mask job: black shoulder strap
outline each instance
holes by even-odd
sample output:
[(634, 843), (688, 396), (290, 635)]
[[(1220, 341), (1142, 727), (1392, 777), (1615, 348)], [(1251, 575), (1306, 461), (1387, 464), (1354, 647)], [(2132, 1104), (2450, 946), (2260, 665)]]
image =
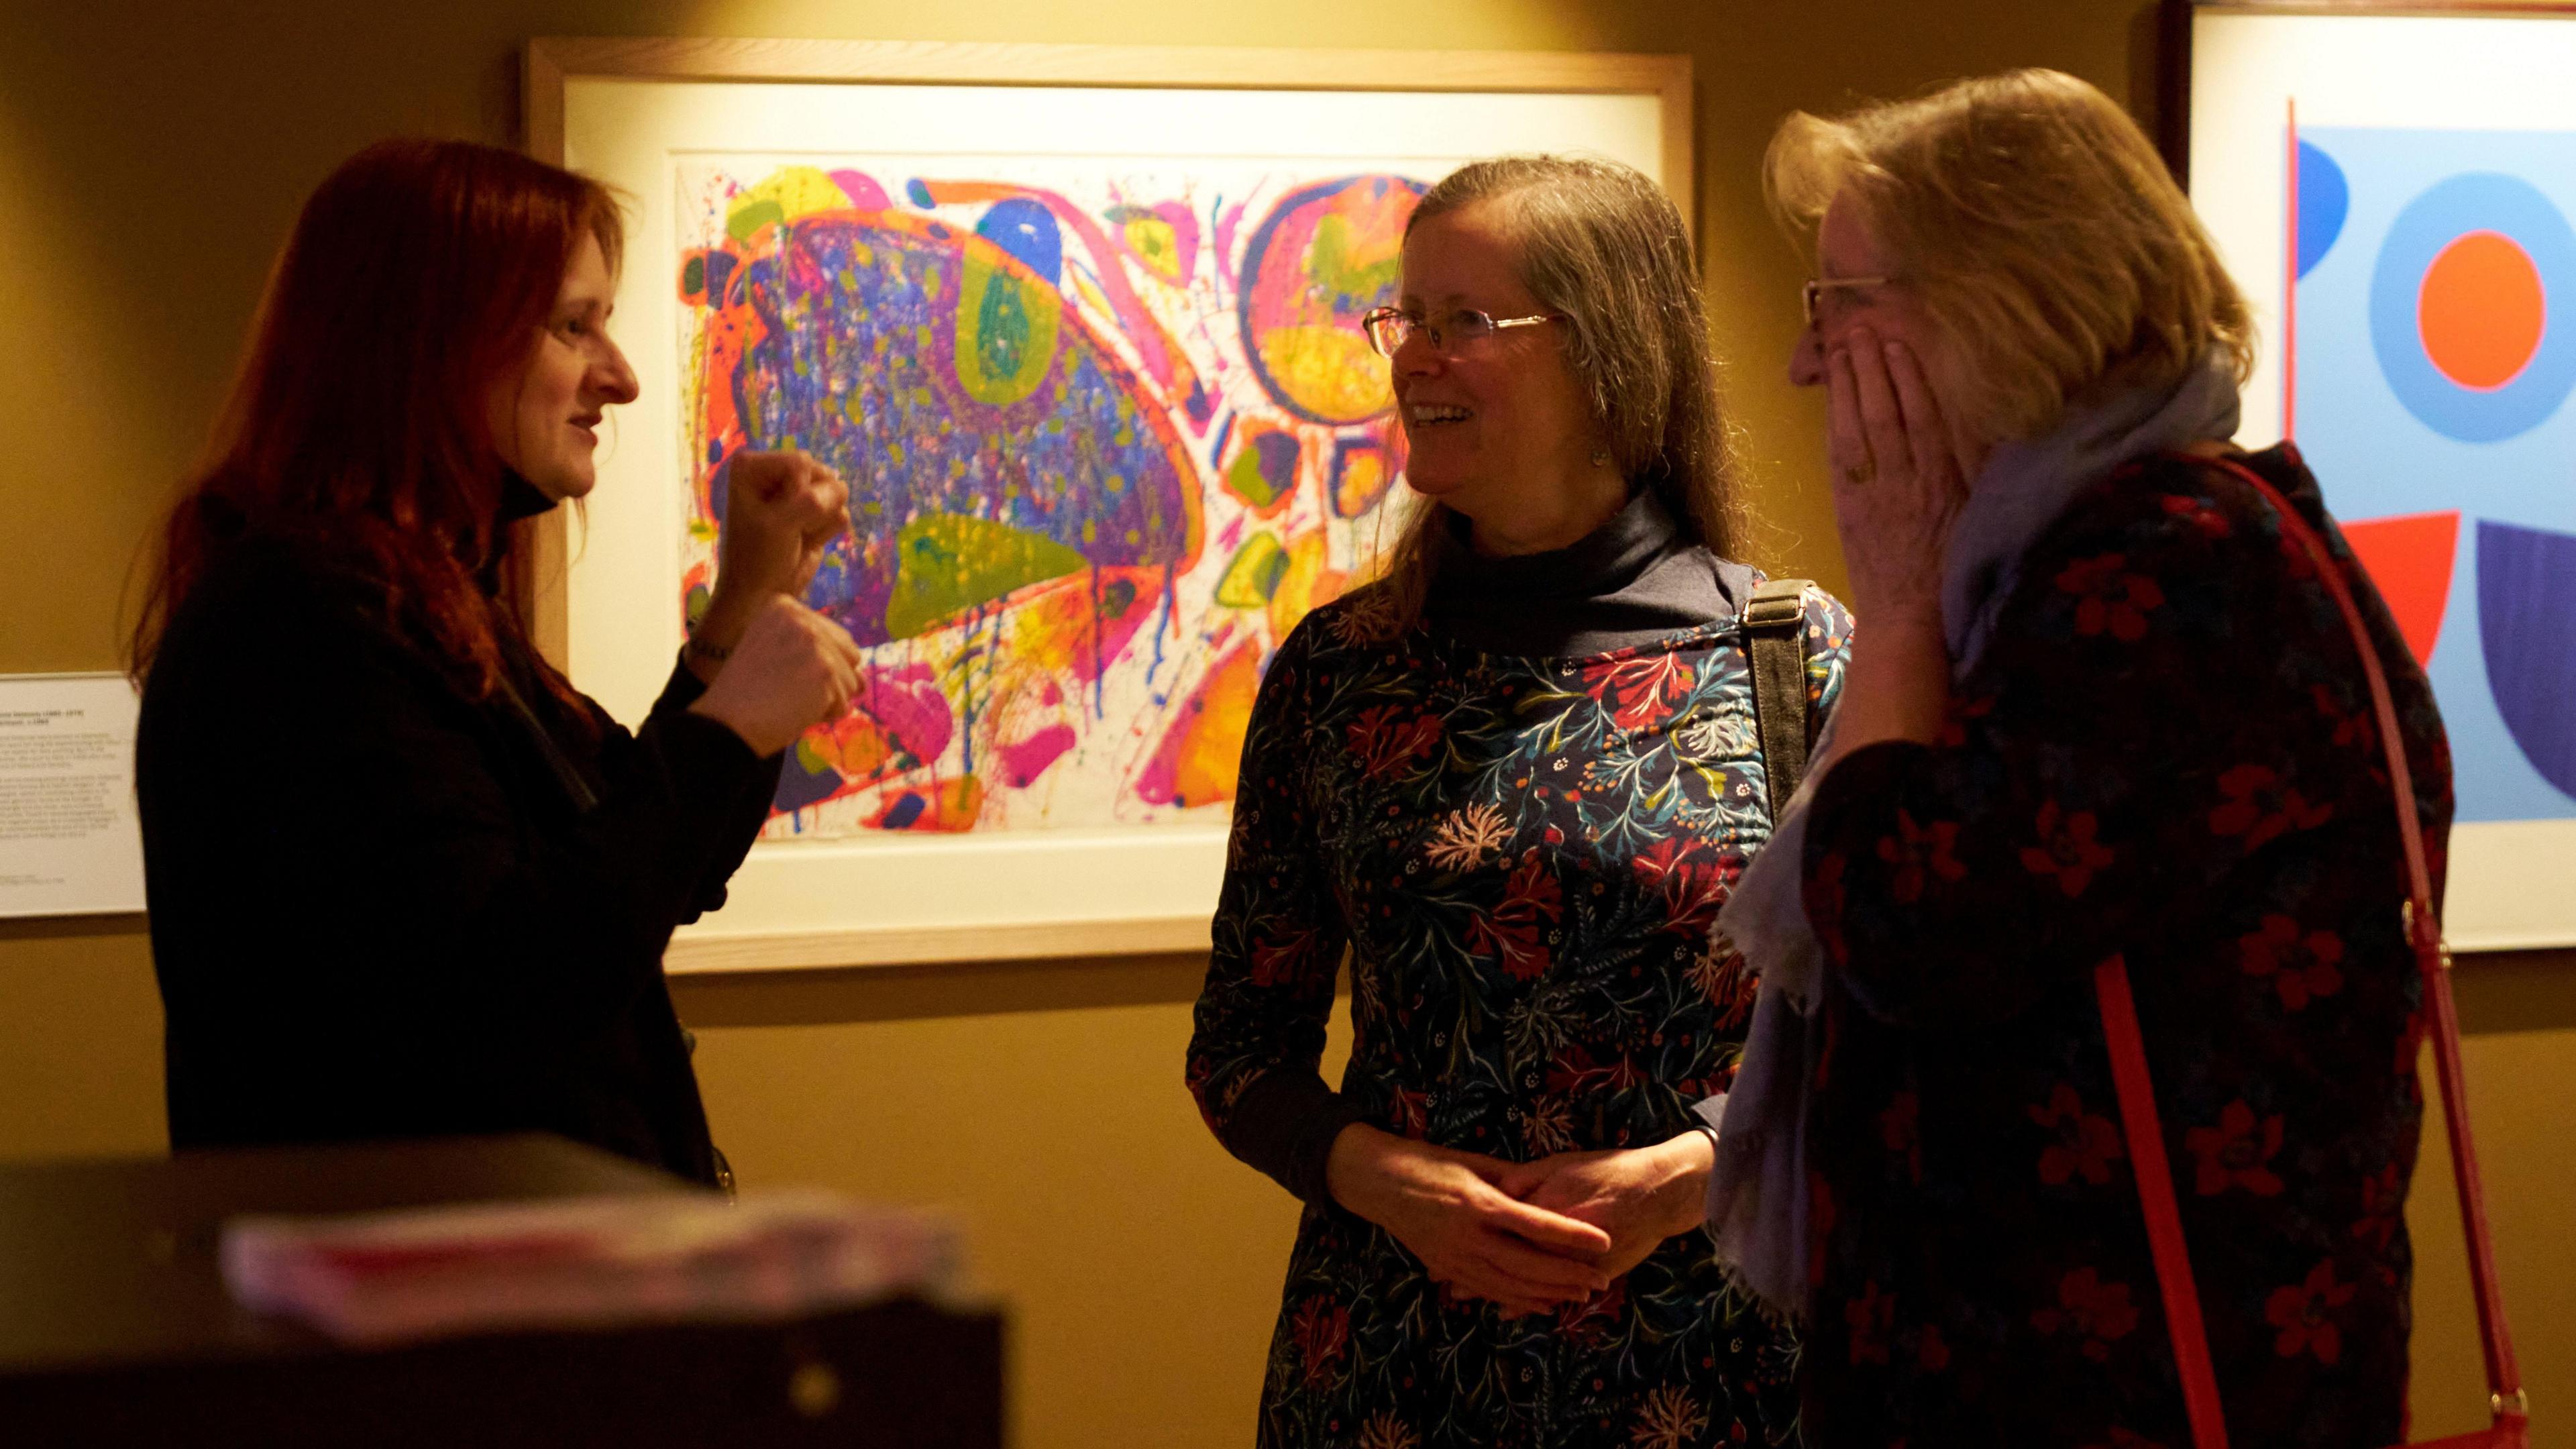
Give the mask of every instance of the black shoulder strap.
[(1757, 586), (1743, 617), (1753, 683), (1758, 732), (1765, 765), (1770, 811), (1775, 823), (1802, 778), (1807, 761), (1807, 704), (1802, 596), (1809, 580), (1777, 577)]

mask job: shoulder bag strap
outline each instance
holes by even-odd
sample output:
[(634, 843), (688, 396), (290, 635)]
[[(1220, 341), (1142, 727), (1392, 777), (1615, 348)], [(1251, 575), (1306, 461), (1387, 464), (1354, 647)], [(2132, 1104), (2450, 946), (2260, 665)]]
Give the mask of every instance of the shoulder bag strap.
[[(2441, 938), (2404, 740), (2384, 671), (2348, 585), (2319, 535), (2271, 483), (2236, 461), (2211, 460), (2251, 487), (2273, 508), (2286, 535), (2304, 552), (2335, 602), (2358, 648), (2388, 766), (2409, 878), (2403, 921), (2421, 971), (2470, 1261), (2489, 1385), (2492, 1428), (2445, 1444), (2524, 1445), (2527, 1441), (2527, 1405), (2500, 1300), (2492, 1244), (2465, 1103), (2456, 1016), (2449, 978), (2450, 955)], [(2124, 961), (2116, 955), (2096, 968), (2096, 983), (2115, 1079), (2196, 1449), (2224, 1449), (2227, 1440), (2207, 1344)]]
[(1757, 586), (1743, 614), (1770, 813), (1775, 825), (1803, 776), (1807, 760), (1807, 694), (1805, 676), (1803, 595), (1808, 579), (1768, 579)]

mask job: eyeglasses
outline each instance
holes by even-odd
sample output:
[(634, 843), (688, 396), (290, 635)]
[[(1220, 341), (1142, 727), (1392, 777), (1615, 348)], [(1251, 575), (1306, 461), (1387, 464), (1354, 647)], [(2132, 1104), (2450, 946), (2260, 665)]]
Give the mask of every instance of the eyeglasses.
[(1360, 322), (1375, 352), (1391, 358), (1415, 332), (1425, 335), (1434, 351), (1447, 357), (1502, 328), (1524, 327), (1563, 319), (1557, 314), (1543, 314), (1499, 319), (1477, 309), (1454, 309), (1437, 321), (1409, 314), (1395, 307), (1380, 307), (1366, 314)]
[(1816, 323), (1823, 294), (1829, 291), (1884, 286), (1894, 282), (1893, 276), (1876, 276), (1823, 278), (1808, 279), (1803, 285), (1802, 294), (1805, 322), (1812, 327)]

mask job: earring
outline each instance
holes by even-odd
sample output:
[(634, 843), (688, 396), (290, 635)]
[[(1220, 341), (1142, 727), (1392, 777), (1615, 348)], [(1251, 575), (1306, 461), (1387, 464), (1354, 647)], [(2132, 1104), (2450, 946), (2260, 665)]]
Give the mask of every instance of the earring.
[(1611, 466), (1613, 459), (1612, 452), (1605, 446), (1598, 446), (1591, 452), (1589, 460), (1592, 466), (1599, 468)]

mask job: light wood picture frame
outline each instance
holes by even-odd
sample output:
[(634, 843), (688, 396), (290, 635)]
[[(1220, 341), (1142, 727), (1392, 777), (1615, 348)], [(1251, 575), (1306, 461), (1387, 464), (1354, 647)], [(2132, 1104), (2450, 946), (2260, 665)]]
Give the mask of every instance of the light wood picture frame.
[(1405, 495), (1382, 367), (1356, 343), (1355, 310), (1393, 277), (1393, 243), (1413, 194), (1455, 165), (1489, 154), (1540, 151), (1608, 156), (1654, 175), (1694, 220), (1690, 60), (1684, 56), (552, 38), (529, 42), (524, 75), (528, 150), (609, 182), (634, 201), (614, 329), (643, 391), (617, 418), (584, 521), (549, 518), (538, 541), (533, 627), (546, 653), (622, 719), (637, 719), (667, 674), (712, 555), (722, 459), (743, 446), (805, 446), (852, 481), (854, 537), (809, 598), (871, 647), (870, 708), (799, 747), (771, 830), (735, 877), (727, 906), (679, 933), (665, 961), (679, 972), (1112, 956), (1206, 950), (1242, 713), (1266, 656), (1305, 609), (1349, 583)]

